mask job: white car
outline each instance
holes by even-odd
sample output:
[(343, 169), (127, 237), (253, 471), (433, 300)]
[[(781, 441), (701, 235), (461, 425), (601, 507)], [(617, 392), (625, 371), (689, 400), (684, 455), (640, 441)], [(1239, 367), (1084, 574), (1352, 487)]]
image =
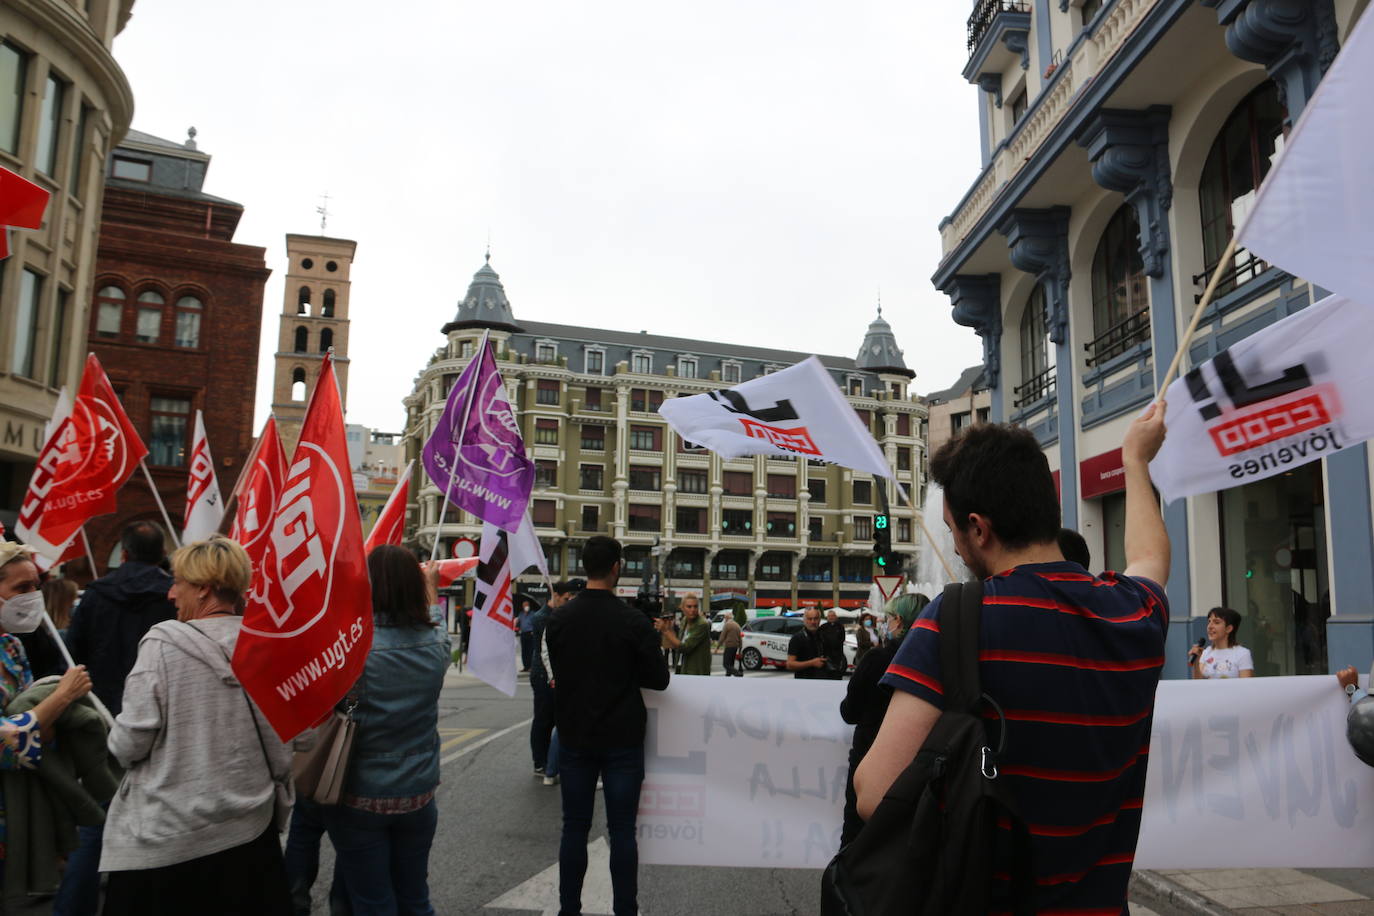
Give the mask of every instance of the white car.
[[(804, 629), (802, 617), (772, 617), (760, 617), (749, 620), (742, 629), (742, 640), (740, 659), (745, 670), (753, 671), (768, 667), (785, 669), (789, 642), (794, 635)], [(846, 632), (844, 648), (848, 669), (852, 670), (857, 646), (854, 635)]]

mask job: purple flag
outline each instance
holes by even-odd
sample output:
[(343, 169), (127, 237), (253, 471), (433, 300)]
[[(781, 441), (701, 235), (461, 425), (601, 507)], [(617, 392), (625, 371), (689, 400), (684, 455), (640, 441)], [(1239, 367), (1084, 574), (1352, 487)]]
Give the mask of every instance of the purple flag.
[(422, 452), (423, 465), (432, 481), (455, 505), (504, 530), (516, 531), (525, 515), (534, 478), (534, 463), (526, 457), (524, 444), (489, 344), (485, 344), (460, 376), (449, 395), (445, 408)]

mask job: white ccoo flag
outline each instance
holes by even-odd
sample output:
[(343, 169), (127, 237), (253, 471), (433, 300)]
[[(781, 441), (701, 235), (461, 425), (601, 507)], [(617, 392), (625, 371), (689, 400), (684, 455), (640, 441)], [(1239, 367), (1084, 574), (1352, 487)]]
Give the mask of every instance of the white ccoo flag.
[(658, 410), (684, 440), (706, 447), (727, 458), (766, 454), (811, 458), (890, 478), (894, 475), (881, 450), (818, 358), (813, 356), (789, 368), (745, 382), (734, 387), (665, 401)]
[(195, 430), (192, 450), (189, 463), (188, 486), (182, 543), (190, 543), (208, 538), (218, 531), (224, 515), (224, 507), (204, 426), (202, 412), (197, 410), (195, 420)]
[(1366, 302), (1374, 291), (1374, 224), (1369, 217), (1374, 208), (1374, 119), (1369, 116), (1369, 87), (1374, 84), (1374, 15), (1359, 18), (1288, 138), (1286, 148), (1262, 184), (1253, 208), (1237, 235), (1238, 243), (1272, 264), (1324, 288)]
[(1173, 383), (1167, 391), (1166, 440), (1150, 466), (1151, 478), (1166, 500), (1221, 490), (1279, 474), (1374, 437), (1374, 362), (1368, 358), (1369, 343), (1374, 339), (1374, 308), (1335, 294), (1237, 342)]

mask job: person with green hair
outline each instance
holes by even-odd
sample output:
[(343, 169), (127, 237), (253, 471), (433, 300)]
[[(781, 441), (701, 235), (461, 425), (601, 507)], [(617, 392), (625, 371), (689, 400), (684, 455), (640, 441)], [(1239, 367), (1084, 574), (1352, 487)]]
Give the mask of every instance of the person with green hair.
[(889, 601), (884, 611), (888, 630), (888, 638), (881, 646), (868, 650), (858, 662), (849, 682), (846, 695), (840, 706), (840, 712), (844, 721), (855, 726), (846, 784), (841, 847), (856, 837), (864, 822), (857, 813), (857, 799), (853, 780), (854, 772), (876, 738), (892, 694), (892, 688), (880, 684), (880, 680), (890, 664), (902, 640), (929, 599), (917, 592), (898, 596)]

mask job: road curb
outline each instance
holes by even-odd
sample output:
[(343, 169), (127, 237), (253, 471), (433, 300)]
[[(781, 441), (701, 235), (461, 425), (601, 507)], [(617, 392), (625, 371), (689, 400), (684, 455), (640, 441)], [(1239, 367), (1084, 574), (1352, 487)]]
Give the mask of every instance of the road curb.
[(1144, 903), (1157, 902), (1196, 916), (1226, 916), (1233, 911), (1217, 905), (1191, 890), (1154, 871), (1140, 870), (1132, 872), (1129, 889), (1131, 898), (1144, 897)]

